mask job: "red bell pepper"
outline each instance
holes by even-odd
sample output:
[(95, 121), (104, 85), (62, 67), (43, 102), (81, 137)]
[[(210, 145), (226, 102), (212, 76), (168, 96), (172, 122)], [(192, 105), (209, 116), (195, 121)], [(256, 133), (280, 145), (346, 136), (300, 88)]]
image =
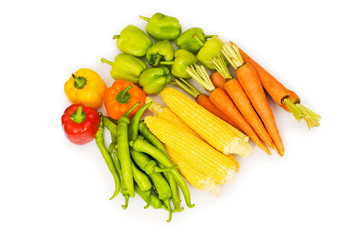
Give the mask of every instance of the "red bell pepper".
[(63, 129), (67, 138), (73, 143), (81, 145), (89, 142), (94, 139), (98, 129), (101, 120), (99, 115), (95, 109), (91, 108), (85, 107), (79, 104), (73, 104), (67, 108), (61, 118), (62, 124)]

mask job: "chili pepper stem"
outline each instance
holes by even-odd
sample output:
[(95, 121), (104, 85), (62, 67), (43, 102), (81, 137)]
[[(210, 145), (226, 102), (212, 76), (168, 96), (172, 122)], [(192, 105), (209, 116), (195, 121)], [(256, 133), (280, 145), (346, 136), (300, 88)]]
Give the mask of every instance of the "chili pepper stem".
[(160, 61), (160, 64), (165, 65), (173, 65), (174, 63), (174, 61)]
[(101, 62), (103, 63), (107, 63), (107, 64), (111, 65), (114, 63), (104, 58), (101, 58)]
[(86, 119), (86, 115), (83, 111), (82, 108), (81, 104), (77, 109), (78, 110), (71, 115), (71, 120), (74, 122), (79, 124)]
[(139, 18), (148, 22), (150, 21), (150, 18), (143, 16), (139, 16)]
[(196, 34), (195, 33), (192, 37), (202, 46), (204, 46), (204, 44)]
[(138, 102), (137, 103), (133, 105), (134, 106), (130, 108), (125, 114), (129, 115), (137, 106), (141, 104), (142, 103)]
[(169, 217), (167, 221), (168, 222), (170, 222), (172, 218), (172, 210), (170, 204), (170, 199), (166, 199), (168, 200), (165, 200), (165, 204), (169, 213)]
[(206, 39), (214, 37), (218, 37), (218, 35), (204, 35), (205, 40)]
[(129, 201), (129, 197), (127, 194), (125, 197), (124, 195), (125, 201), (125, 202), (122, 206), (122, 207), (124, 210), (127, 209)]
[(146, 209), (150, 206), (151, 196), (151, 191), (150, 190), (146, 192), (147, 195), (146, 206), (144, 206), (144, 209)]

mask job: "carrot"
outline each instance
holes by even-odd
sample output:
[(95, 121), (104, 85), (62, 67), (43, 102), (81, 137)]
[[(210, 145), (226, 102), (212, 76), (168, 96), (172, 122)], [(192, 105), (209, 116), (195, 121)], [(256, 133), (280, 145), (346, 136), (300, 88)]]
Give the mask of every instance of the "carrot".
[(233, 121), (234, 121), (238, 128), (251, 138), (260, 148), (268, 154), (271, 154), (269, 150), (262, 140), (258, 136), (254, 130), (239, 111), (225, 91), (219, 88), (215, 88), (206, 71), (204, 67), (197, 65), (192, 66), (188, 66), (186, 69), (187, 73), (205, 89), (210, 92), (209, 97), (210, 100), (216, 107)]
[(189, 83), (183, 79), (181, 78), (175, 78), (174, 82), (175, 84), (176, 85), (180, 87), (193, 97), (195, 98), (197, 103), (206, 109), (210, 112), (217, 116), (237, 129), (237, 125), (228, 117), (225, 114), (215, 107), (209, 99), (209, 97), (205, 94), (200, 93), (198, 90)]
[(218, 71), (214, 71), (210, 76), (210, 78), (213, 84), (216, 88), (221, 88), (219, 89), (225, 90), (225, 84), (226, 80)]
[(232, 100), (238, 109), (247, 121), (252, 127), (259, 137), (261, 139), (268, 145), (273, 148), (275, 148), (273, 141), (266, 129), (263, 123), (254, 109), (249, 99), (244, 90), (237, 79), (232, 77), (230, 74), (226, 64), (223, 58), (217, 57), (212, 59), (213, 64), (223, 79), (225, 79), (225, 90)]
[(271, 154), (268, 148), (267, 147), (258, 136), (250, 125), (238, 110), (232, 101), (229, 97), (226, 92), (219, 88), (215, 88), (211, 93), (209, 97), (213, 104), (233, 120), (241, 128), (243, 132), (249, 136), (259, 147), (269, 155)]
[[(285, 110), (292, 113), (294, 117), (298, 120), (303, 119), (305, 120), (309, 128), (319, 126), (319, 121), (321, 117), (315, 113), (300, 104), (300, 101), (298, 97), (293, 91), (289, 90), (281, 83), (267, 71), (250, 57), (241, 49), (237, 47), (241, 56), (246, 63), (250, 63), (255, 69), (261, 81), (263, 86), (274, 101), (280, 105)], [(237, 46), (232, 42), (230, 43), (235, 46)]]
[(267, 101), (265, 93), (263, 87), (256, 71), (251, 64), (244, 62), (236, 46), (229, 44), (223, 44), (222, 51), (228, 60), (235, 69), (237, 77), (239, 81), (245, 92), (249, 98), (254, 108), (262, 120), (277, 149), (278, 153), (282, 156), (284, 155), (284, 149), (282, 141), (271, 109)]
[(214, 105), (210, 100), (208, 95), (202, 94), (197, 97), (197, 103), (204, 107), (205, 108), (209, 111), (222, 119), (227, 122), (234, 127), (237, 128), (237, 125), (227, 116)]

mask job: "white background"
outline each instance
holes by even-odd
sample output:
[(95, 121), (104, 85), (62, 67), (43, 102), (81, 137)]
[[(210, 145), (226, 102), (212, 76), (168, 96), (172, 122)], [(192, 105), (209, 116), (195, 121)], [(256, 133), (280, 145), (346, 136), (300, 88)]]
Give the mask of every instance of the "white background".
[[(0, 40), (1, 68), (1, 108), (0, 215), (0, 239), (183, 239), (187, 238), (210, 239), (352, 239), (361, 239), (361, 206), (360, 187), (361, 179), (360, 134), (360, 69), (361, 43), (360, 30), (361, 16), (358, 1), (207, 1), (57, 1), (1, 1), (0, 8), (1, 36)], [(132, 199), (126, 212), (121, 207), (122, 197), (108, 201), (114, 189), (113, 180), (94, 142), (81, 146), (72, 145), (64, 136), (60, 121), (61, 115), (69, 103), (63, 91), (63, 85), (73, 72), (82, 67), (91, 68), (98, 72), (110, 87), (113, 81), (109, 75), (110, 67), (100, 62), (101, 56), (112, 60), (119, 52), (112, 37), (128, 24), (134, 24), (145, 29), (146, 24), (137, 15), (150, 16), (157, 11), (179, 18), (184, 30), (196, 26), (202, 27), (207, 34), (217, 34), (225, 41), (233, 40), (287, 86), (300, 94), (304, 105), (322, 115), (321, 126), (309, 131), (304, 122), (300, 124), (290, 115), (270, 101), (286, 151), (282, 158), (273, 153), (270, 158), (257, 148), (249, 159), (240, 159), (241, 170), (234, 181), (224, 186), (221, 195), (217, 198), (208, 193), (191, 188), (192, 198), (197, 207), (173, 215), (172, 223), (166, 223), (167, 213), (161, 210), (143, 209), (144, 203), (139, 197)]]

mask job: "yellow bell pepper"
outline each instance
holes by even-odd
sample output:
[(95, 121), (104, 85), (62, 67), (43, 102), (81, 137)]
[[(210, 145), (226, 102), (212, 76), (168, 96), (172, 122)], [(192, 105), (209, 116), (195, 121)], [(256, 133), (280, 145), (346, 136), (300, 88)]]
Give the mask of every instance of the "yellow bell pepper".
[(72, 104), (81, 104), (87, 107), (93, 108), (95, 109), (99, 108), (102, 104), (105, 92), (107, 87), (105, 83), (96, 72), (90, 69), (80, 69), (75, 72), (65, 84), (64, 86), (64, 90), (67, 97)]

